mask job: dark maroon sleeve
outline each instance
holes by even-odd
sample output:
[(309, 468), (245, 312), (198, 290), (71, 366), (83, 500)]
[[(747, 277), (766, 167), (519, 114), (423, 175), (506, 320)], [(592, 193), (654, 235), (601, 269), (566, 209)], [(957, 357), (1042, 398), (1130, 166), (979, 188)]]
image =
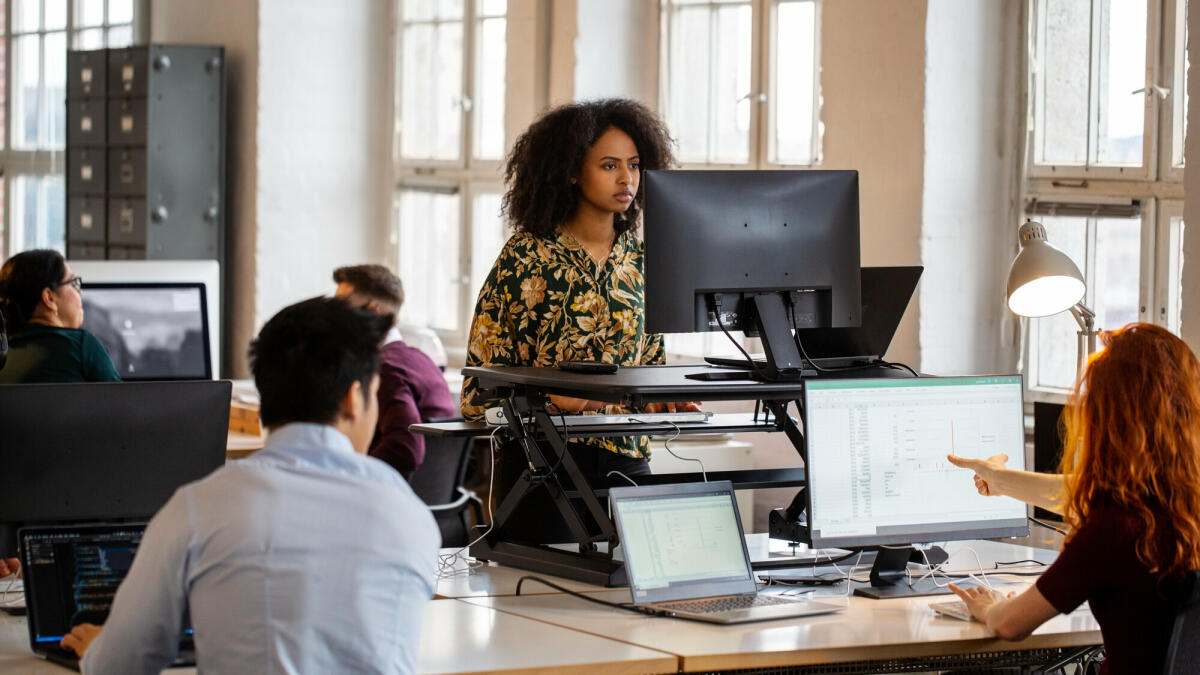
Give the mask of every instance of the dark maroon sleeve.
[(1107, 509), (1100, 509), (1089, 517), (1062, 550), (1057, 559), (1036, 582), (1036, 587), (1055, 609), (1064, 614), (1070, 613), (1100, 589), (1113, 587), (1130, 567), (1128, 558), (1134, 548), (1130, 522)]
[(407, 478), (420, 466), (425, 456), (425, 441), (423, 435), (408, 431), (410, 425), (456, 416), (458, 411), (442, 373), (429, 357), (418, 349), (396, 342), (385, 346), (382, 351), (381, 376), (379, 392), (379, 416), (376, 435), (369, 454), (388, 463)]
[(382, 369), (378, 395), (379, 405), (379, 417), (377, 425), (377, 435), (369, 454), (388, 463), (407, 478), (423, 462), (425, 451), (424, 437), (409, 431), (409, 425), (421, 423), (419, 411), (410, 382), (404, 376), (403, 371), (386, 362)]

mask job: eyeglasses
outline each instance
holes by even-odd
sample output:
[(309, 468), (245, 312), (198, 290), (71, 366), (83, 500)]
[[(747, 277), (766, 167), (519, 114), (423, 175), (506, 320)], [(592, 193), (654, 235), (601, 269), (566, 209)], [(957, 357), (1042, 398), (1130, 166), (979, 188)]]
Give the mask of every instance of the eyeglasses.
[(59, 282), (54, 285), (55, 289), (65, 286), (70, 285), (77, 291), (81, 291), (82, 283), (82, 279), (80, 276), (76, 275)]

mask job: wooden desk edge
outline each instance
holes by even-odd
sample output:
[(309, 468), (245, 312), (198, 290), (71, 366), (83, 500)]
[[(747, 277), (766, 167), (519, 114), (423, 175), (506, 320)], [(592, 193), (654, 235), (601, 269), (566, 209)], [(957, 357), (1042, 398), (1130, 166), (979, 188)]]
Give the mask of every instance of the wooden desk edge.
[(964, 655), (1100, 645), (1104, 642), (1100, 630), (1084, 632), (1037, 634), (1016, 642), (993, 638), (977, 638), (929, 643), (908, 643), (865, 647), (861, 645), (816, 649), (757, 653), (753, 652), (694, 656), (680, 655), (682, 672), (861, 662), (871, 662), (895, 659), (915, 659), (940, 656)]

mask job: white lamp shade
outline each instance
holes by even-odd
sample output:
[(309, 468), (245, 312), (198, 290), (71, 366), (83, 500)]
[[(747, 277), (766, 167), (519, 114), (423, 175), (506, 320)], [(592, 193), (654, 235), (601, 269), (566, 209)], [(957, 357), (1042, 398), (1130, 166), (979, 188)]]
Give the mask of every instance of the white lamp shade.
[(1027, 223), (1022, 229), (1022, 247), (1012, 264), (1008, 275), (1007, 292), (1008, 307), (1016, 314), (1029, 317), (1040, 317), (1055, 314), (1070, 308), (1082, 299), (1086, 290), (1083, 277), (1075, 263), (1063, 252), (1046, 242), (1043, 226), (1036, 223)]

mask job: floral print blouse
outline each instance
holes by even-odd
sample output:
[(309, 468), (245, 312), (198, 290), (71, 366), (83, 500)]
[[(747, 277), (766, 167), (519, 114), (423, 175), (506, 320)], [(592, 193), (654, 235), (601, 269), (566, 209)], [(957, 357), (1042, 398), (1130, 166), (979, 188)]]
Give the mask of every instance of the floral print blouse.
[[(644, 333), (644, 255), (642, 242), (629, 230), (616, 239), (609, 256), (600, 267), (572, 235), (561, 230), (552, 238), (541, 238), (523, 231), (512, 236), (500, 253), (479, 294), (468, 342), (466, 366), (522, 366), (553, 367), (558, 360), (587, 360), (628, 365), (660, 365), (666, 363), (662, 336)], [(650, 456), (646, 437), (632, 437), (580, 439), (580, 442), (635, 458)], [(486, 409), (499, 405), (499, 399), (474, 401), (478, 388), (474, 377), (464, 377), (460, 408), (467, 419), (481, 419)], [(608, 413), (622, 412), (620, 406), (609, 406)]]

